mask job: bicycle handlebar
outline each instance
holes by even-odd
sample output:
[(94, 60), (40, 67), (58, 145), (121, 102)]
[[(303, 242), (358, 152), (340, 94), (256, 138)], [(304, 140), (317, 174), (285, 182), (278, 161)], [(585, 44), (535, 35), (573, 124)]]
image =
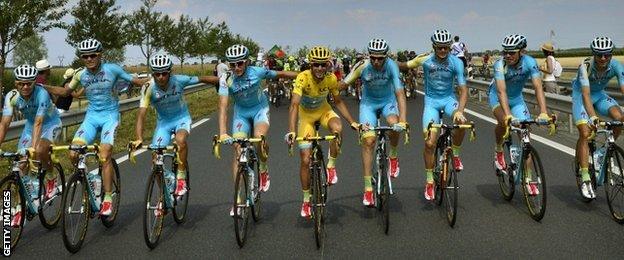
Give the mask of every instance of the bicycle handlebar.
[[(388, 126), (368, 127), (368, 129), (363, 131), (362, 126), (361, 124), (358, 130), (360, 137), (357, 142), (361, 144), (361, 137), (363, 133), (363, 132), (370, 131), (374, 131), (379, 133), (383, 133), (387, 131), (397, 131), (393, 128), (395, 127)], [(403, 132), (404, 132), (404, 145), (405, 145), (409, 144), (410, 140), (410, 125), (406, 123), (406, 127)]]
[(340, 149), (341, 143), (341, 139), (340, 134), (336, 133), (332, 135), (320, 136), (314, 136), (296, 137), (288, 143), (289, 151), (289, 156), (292, 156), (293, 152), (294, 144), (295, 141), (321, 141), (325, 140), (327, 141), (336, 140), (338, 143), (339, 150)]
[[(263, 135), (262, 134), (260, 138), (233, 138), (232, 144), (236, 143), (240, 144), (245, 143), (260, 143), (264, 144), (266, 140), (265, 136)], [(222, 143), (221, 139), (220, 141), (218, 135), (214, 135), (212, 145), (213, 143), (213, 154), (217, 159), (221, 159), (220, 152), (220, 146)], [(266, 156), (265, 151), (262, 147), (261, 152), (262, 152), (264, 156)]]
[(431, 129), (445, 129), (449, 130), (456, 129), (470, 129), (470, 135), (469, 140), (473, 142), (476, 138), (476, 134), (473, 120), (468, 123), (466, 124), (452, 124), (436, 123), (430, 122), (427, 127), (427, 135), (425, 139), (425, 140), (429, 140), (431, 136)]
[(528, 125), (532, 125), (533, 124), (541, 126), (546, 126), (546, 124), (549, 128), (549, 135), (554, 135), (556, 131), (557, 125), (556, 127), (556, 122), (557, 118), (556, 115), (552, 114), (548, 120), (545, 120), (537, 118), (533, 118), (522, 120), (516, 120), (518, 119), (508, 121), (506, 129), (503, 138), (507, 138), (509, 135), (512, 126), (518, 128), (522, 128)]

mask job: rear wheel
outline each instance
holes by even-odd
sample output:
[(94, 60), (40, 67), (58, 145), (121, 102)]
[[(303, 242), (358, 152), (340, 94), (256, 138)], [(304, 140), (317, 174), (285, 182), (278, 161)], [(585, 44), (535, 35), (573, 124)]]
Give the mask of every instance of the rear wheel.
[[(10, 245), (11, 249), (15, 248), (20, 239), (28, 209), (26, 207), (26, 201), (20, 192), (20, 186), (17, 181), (15, 175), (11, 174), (0, 181), (0, 189), (5, 192), (8, 191), (10, 192), (10, 203), (11, 221), (14, 217), (17, 212), (18, 212), (18, 208), (21, 209), (21, 219), (20, 223), (16, 226), (9, 226), (11, 241)], [(5, 201), (5, 197), (1, 195), (0, 202), (4, 205)]]
[(509, 140), (504, 143), (504, 150), (503, 148), (504, 157), (507, 168), (504, 170), (500, 170), (494, 166), (499, 183), (499, 187), (502, 195), (505, 200), (509, 201), (513, 198), (515, 191), (515, 181), (514, 177), (518, 168), (516, 163), (512, 162), (510, 149), (512, 144)]
[(244, 245), (246, 240), (249, 218), (249, 208), (247, 205), (247, 200), (249, 199), (248, 180), (246, 169), (243, 169), (243, 167), (239, 167), (239, 169), (236, 178), (234, 193), (234, 202), (233, 206), (234, 214), (234, 223), (236, 239), (238, 244), (241, 249)]
[(91, 211), (89, 203), (89, 196), (87, 192), (85, 173), (77, 172), (72, 175), (69, 180), (66, 187), (66, 192), (63, 197), (62, 210), (63, 208), (62, 228), (64, 245), (69, 252), (74, 253), (79, 251), (84, 240), (88, 226), (89, 218)]
[[(532, 218), (536, 221), (540, 221), (543, 217), (545, 213), (547, 201), (547, 194), (545, 174), (537, 151), (530, 146), (528, 146), (524, 153), (522, 161), (524, 164), (522, 176), (523, 178), (522, 183), (523, 183), (522, 187), (525, 200), (527, 207)], [(530, 195), (527, 185), (533, 185), (537, 187), (537, 194)]]
[(623, 169), (624, 159), (624, 151), (618, 146), (614, 145), (614, 149), (609, 154), (606, 161), (606, 171), (605, 188), (607, 200), (612, 217), (618, 224), (624, 224), (624, 173)]
[[(120, 203), (121, 187), (121, 183), (119, 169), (117, 163), (114, 159), (111, 159), (114, 171), (112, 183), (111, 187), (112, 187), (111, 193), (112, 199), (112, 211), (110, 215), (105, 217), (101, 217), (101, 220), (104, 226), (108, 228), (113, 226), (117, 216), (119, 208)], [(100, 166), (100, 175), (102, 172)], [(102, 194), (104, 193), (102, 190)]]
[(49, 176), (51, 180), (55, 180), (56, 185), (52, 188), (53, 190), (50, 194), (50, 198), (46, 198), (47, 190), (47, 182), (48, 180), (46, 176), (40, 176), (40, 188), (39, 194), (40, 200), (39, 217), (40, 221), (45, 228), (50, 229), (55, 228), (60, 220), (62, 211), (62, 199), (65, 186), (65, 176), (62, 168), (60, 164), (53, 164)]
[(154, 172), (149, 176), (145, 196), (145, 205), (143, 219), (144, 238), (147, 246), (151, 249), (155, 248), (157, 246), (162, 230), (165, 204), (164, 206), (163, 189), (164, 187), (162, 178), (162, 172)]

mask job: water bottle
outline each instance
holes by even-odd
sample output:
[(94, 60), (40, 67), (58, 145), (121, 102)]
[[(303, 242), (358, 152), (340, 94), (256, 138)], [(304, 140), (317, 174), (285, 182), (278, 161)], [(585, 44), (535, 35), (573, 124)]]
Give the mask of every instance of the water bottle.
[[(255, 173), (253, 169), (248, 165), (247, 167), (249, 179), (249, 183), (250, 187), (254, 187), (255, 183)], [(255, 198), (255, 193), (253, 195)]]
[(602, 161), (606, 153), (606, 149), (605, 147), (601, 147), (595, 151), (593, 155), (594, 163), (595, 168), (596, 172), (600, 172), (602, 165)]
[(39, 205), (38, 202), (38, 195), (37, 197), (38, 189), (38, 185), (39, 187), (38, 181), (36, 178), (32, 178), (28, 175), (21, 176), (26, 190), (26, 194), (28, 194), (32, 203), (34, 208), (37, 209)]
[(510, 159), (512, 164), (514, 164), (518, 161), (520, 154), (520, 150), (518, 146), (514, 144), (513, 143), (510, 147)]
[(97, 172), (93, 171), (88, 174), (88, 178), (89, 184), (95, 196), (96, 200), (96, 204), (100, 205), (101, 195), (101, 177)]
[(166, 169), (165, 170), (165, 182), (169, 191), (170, 192), (174, 192), (175, 188), (175, 183), (176, 177), (172, 170)]

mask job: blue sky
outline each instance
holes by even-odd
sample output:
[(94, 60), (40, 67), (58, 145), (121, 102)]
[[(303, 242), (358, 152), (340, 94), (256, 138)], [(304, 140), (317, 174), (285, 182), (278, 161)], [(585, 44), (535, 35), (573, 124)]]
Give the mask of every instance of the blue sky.
[[(379, 37), (386, 39), (393, 50), (413, 49), (420, 53), (430, 48), (429, 36), (436, 28), (445, 28), (455, 35), (459, 35), (471, 50), (498, 49), (503, 36), (510, 33), (520, 33), (527, 36), (530, 49), (537, 49), (541, 43), (550, 39), (550, 29), (555, 32), (554, 40), (557, 47), (566, 48), (587, 46), (593, 37), (600, 35), (610, 36), (618, 47), (624, 46), (624, 30), (622, 30), (621, 13), (624, 8), (624, 1), (610, 0), (531, 0), (517, 1), (505, 0), (463, 1), (437, 0), (389, 0), (383, 1), (359, 0), (213, 0), (209, 1), (191, 0), (160, 0), (156, 9), (175, 17), (184, 14), (197, 18), (208, 16), (214, 22), (225, 21), (234, 32), (251, 37), (267, 50), (274, 44), (291, 46), (295, 51), (299, 46), (320, 44), (335, 47), (349, 46), (359, 50), (364, 48), (370, 38)], [(51, 64), (59, 64), (57, 56), (64, 55), (66, 64), (74, 54), (73, 48), (65, 43), (66, 31), (56, 29), (44, 34)], [(128, 46), (126, 53), (127, 62), (144, 61), (138, 47)], [(117, 0), (125, 13), (137, 9), (142, 3), (138, 0)], [(69, 6), (74, 6), (77, 0), (71, 0)], [(64, 20), (71, 21), (69, 16)]]

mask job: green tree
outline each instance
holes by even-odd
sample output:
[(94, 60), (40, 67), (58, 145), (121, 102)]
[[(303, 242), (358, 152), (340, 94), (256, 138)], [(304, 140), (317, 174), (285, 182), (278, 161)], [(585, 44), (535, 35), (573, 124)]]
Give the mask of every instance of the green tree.
[(204, 66), (204, 60), (209, 56), (215, 54), (216, 45), (218, 41), (217, 38), (218, 33), (218, 29), (209, 20), (207, 16), (205, 18), (197, 20), (195, 24), (197, 31), (197, 38), (195, 42), (194, 46), (191, 50), (192, 54), (191, 55), (200, 58), (201, 70)]
[(160, 12), (156, 12), (153, 10), (158, 0), (143, 0), (143, 6), (138, 10), (132, 13), (128, 21), (128, 26), (126, 30), (128, 33), (128, 43), (138, 46), (146, 60), (146, 64), (149, 63), (149, 58), (164, 47), (168, 32), (162, 29), (169, 28), (174, 22), (168, 15), (164, 15)]
[(22, 0), (2, 0), (0, 3), (0, 94), (2, 94), (4, 89), (3, 79), (4, 77), (4, 71), (8, 54), (12, 52), (22, 41), (34, 35), (38, 32), (40, 33), (62, 25), (61, 19), (67, 11), (63, 7), (69, 0), (48, 0), (44, 1)]
[(296, 52), (298, 57), (307, 57), (308, 54), (310, 49), (309, 48), (307, 45), (303, 45), (302, 47), (297, 50), (297, 52)]
[(70, 11), (74, 18), (74, 23), (66, 26), (68, 34), (65, 41), (72, 46), (77, 46), (83, 40), (90, 38), (96, 39), (102, 43), (104, 50), (103, 56), (107, 61), (117, 63), (122, 63), (125, 59), (124, 55), (127, 42), (127, 36), (124, 29), (127, 25), (127, 20), (125, 16), (120, 13), (120, 7), (116, 5), (116, 0), (80, 0), (76, 6)]
[(191, 57), (194, 52), (190, 50), (195, 48), (199, 37), (197, 27), (193, 20), (188, 16), (182, 15), (176, 24), (167, 28), (167, 37), (165, 38), (164, 49), (172, 55), (176, 57), (180, 60), (180, 67), (182, 68), (185, 60)]
[(34, 65), (37, 61), (42, 59), (47, 58), (47, 49), (44, 41), (43, 36), (35, 34), (19, 43), (13, 52), (13, 64), (16, 66), (24, 64)]

